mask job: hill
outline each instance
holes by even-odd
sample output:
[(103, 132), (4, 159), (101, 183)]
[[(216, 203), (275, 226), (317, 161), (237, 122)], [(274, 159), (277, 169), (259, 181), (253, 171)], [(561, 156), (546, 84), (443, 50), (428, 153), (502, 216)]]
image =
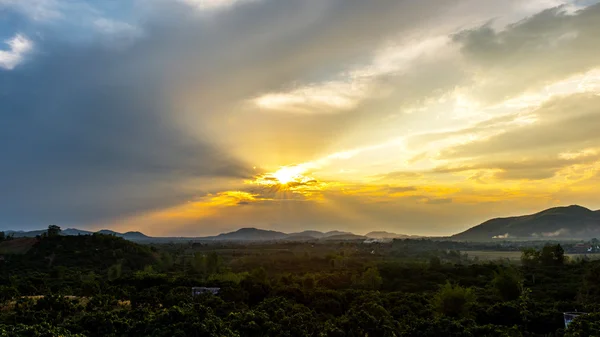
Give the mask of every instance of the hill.
[(235, 241), (261, 241), (280, 240), (286, 238), (288, 234), (281, 232), (269, 230), (265, 230), (254, 228), (242, 228), (236, 231), (227, 233), (223, 233), (213, 237), (199, 238), (205, 240), (212, 240)]
[(66, 229), (61, 231), (61, 235), (70, 235), (74, 236), (81, 235), (90, 235), (94, 233), (90, 231), (89, 231), (72, 228), (68, 228)]
[(329, 237), (343, 235), (356, 235), (350, 232), (341, 231), (333, 230), (335, 231), (331, 231), (324, 233), (323, 237)]
[(452, 239), (472, 241), (488, 241), (500, 239), (576, 239), (588, 239), (594, 237), (600, 237), (600, 212), (591, 210), (577, 205), (572, 206), (551, 208), (534, 214), (529, 215), (492, 219), (458, 234), (452, 236)]
[(47, 230), (43, 229), (45, 230), (24, 231), (15, 231), (11, 230), (5, 231), (6, 236), (7, 235), (11, 235), (16, 238), (21, 237), (35, 237), (42, 234), (47, 232)]
[[(111, 235), (124, 238), (128, 240), (135, 241), (146, 241), (152, 238), (140, 232), (131, 232), (121, 233), (114, 231), (106, 229), (101, 230), (96, 232), (77, 229), (75, 228), (68, 228), (61, 231), (60, 235), (65, 236), (91, 235), (95, 233), (107, 235)], [(9, 230), (4, 232), (8, 235), (11, 235), (16, 238), (34, 238), (39, 235), (42, 235), (48, 231), (46, 230), (22, 231), (13, 231)]]
[[(68, 236), (46, 237), (40, 239), (30, 238), (19, 238), (2, 242), (1, 246), (6, 248), (14, 244), (24, 248), (20, 255), (14, 255), (9, 259), (11, 264), (20, 270), (45, 271), (57, 267), (76, 268), (86, 270), (105, 270), (116, 264), (121, 264), (124, 270), (137, 270), (154, 263), (155, 258), (150, 248), (118, 237), (106, 235), (83, 235), (79, 236)], [(8, 253), (17, 254), (17, 250)]]
[(342, 234), (327, 236), (320, 239), (320, 240), (327, 241), (347, 241), (360, 240), (364, 240), (368, 238), (366, 236), (351, 234), (353, 233), (349, 233), (347, 234)]
[(378, 239), (392, 239), (399, 238), (397, 239), (412, 238), (417, 238), (420, 236), (416, 236), (401, 234), (392, 233), (384, 231), (374, 231), (367, 233), (365, 236), (369, 238)]
[(290, 238), (301, 237), (311, 237), (315, 239), (323, 238), (326, 234), (322, 232), (314, 230), (306, 230), (302, 232), (292, 233), (288, 234), (289, 239)]

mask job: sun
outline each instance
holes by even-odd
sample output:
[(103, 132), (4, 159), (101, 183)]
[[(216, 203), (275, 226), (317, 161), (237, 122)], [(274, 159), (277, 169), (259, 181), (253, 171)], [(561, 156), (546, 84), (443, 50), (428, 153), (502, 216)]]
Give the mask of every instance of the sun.
[(277, 171), (271, 174), (280, 184), (284, 185), (297, 180), (301, 177), (301, 175), (305, 170), (298, 166), (286, 166), (288, 167), (283, 167)]

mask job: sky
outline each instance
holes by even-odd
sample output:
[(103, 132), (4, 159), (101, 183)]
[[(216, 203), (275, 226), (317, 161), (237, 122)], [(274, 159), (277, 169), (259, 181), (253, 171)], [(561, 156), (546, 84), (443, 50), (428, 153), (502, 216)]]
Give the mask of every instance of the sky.
[(32, 230), (54, 225), (84, 229), (138, 230), (153, 236), (202, 236), (252, 227), (290, 232), (306, 230), (346, 230), (361, 234), (374, 230), (417, 235), (452, 235), (494, 217), (526, 214), (557, 206), (576, 204), (600, 210), (600, 5), (595, 1), (563, 0), (151, 0), (0, 0), (0, 229)]

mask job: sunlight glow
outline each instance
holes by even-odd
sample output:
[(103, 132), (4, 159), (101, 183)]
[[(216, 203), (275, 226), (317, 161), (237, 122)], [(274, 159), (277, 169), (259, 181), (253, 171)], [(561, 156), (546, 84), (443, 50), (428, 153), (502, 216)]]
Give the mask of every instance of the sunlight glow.
[(278, 180), (280, 184), (287, 184), (298, 179), (299, 178), (301, 178), (301, 172), (302, 174), (305, 170), (304, 168), (297, 166), (293, 166), (295, 167), (284, 167), (272, 174), (272, 176)]

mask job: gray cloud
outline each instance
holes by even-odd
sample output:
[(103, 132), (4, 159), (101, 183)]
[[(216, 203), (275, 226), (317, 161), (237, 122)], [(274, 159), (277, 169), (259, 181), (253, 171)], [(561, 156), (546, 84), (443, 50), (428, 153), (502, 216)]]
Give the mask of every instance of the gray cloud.
[(560, 7), (546, 10), (520, 22), (516, 23), (501, 31), (496, 31), (488, 24), (472, 30), (463, 31), (455, 36), (455, 40), (462, 45), (462, 51), (470, 65), (474, 65), (485, 81), (483, 85), (479, 86), (473, 96), (480, 100), (496, 101), (516, 95), (526, 90), (542, 86), (552, 81), (560, 80), (572, 74), (586, 71), (600, 64), (596, 56), (600, 51), (597, 33), (600, 29), (600, 4), (595, 4), (574, 13), (567, 12), (567, 7)]
[(0, 98), (3, 114), (0, 126), (0, 151), (2, 158), (0, 168), (0, 211), (3, 215), (0, 225), (34, 227), (54, 223), (70, 225), (102, 221), (134, 212), (179, 203), (199, 191), (180, 186), (191, 180), (221, 178), (238, 178), (250, 176), (250, 169), (244, 164), (227, 154), (207, 140), (199, 140), (179, 131), (170, 119), (171, 109), (162, 76), (166, 69), (155, 69), (137, 61), (137, 49), (123, 52), (94, 45), (78, 45), (62, 43), (55, 39), (36, 40), (37, 55), (30, 62), (11, 71), (0, 71)]
[(533, 112), (539, 116), (539, 121), (529, 125), (513, 128), (505, 132), (487, 139), (480, 140), (453, 147), (442, 152), (441, 158), (452, 159), (507, 154), (518, 150), (520, 154), (529, 155), (555, 153), (559, 151), (566, 151), (576, 148), (595, 147), (600, 138), (600, 134), (597, 130), (600, 126), (600, 97), (593, 95), (574, 95), (556, 99), (545, 104)]

